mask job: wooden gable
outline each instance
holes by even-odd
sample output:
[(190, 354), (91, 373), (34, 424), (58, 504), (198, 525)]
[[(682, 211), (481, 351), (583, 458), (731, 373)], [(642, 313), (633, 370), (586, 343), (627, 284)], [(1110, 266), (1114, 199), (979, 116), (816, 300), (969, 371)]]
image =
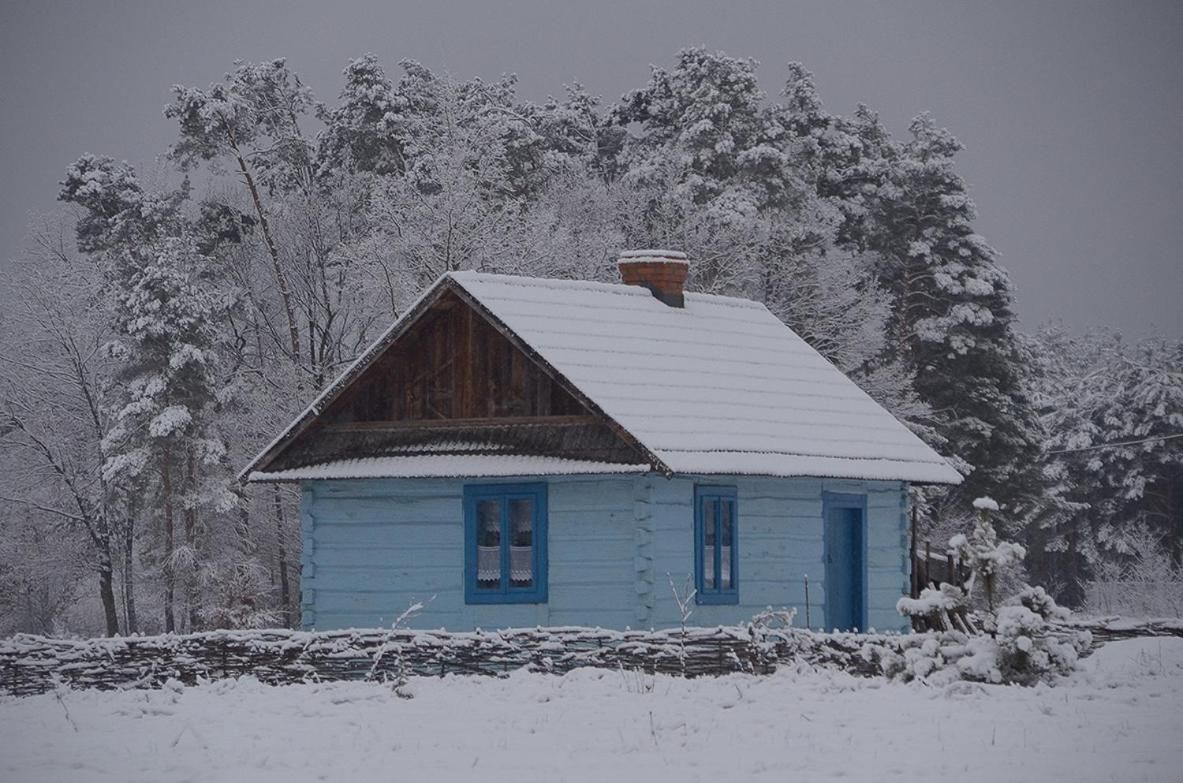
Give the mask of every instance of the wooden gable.
[(447, 291), (384, 354), (327, 409), (322, 419), (327, 423), (360, 422), (427, 422), (445, 420), (588, 415), (588, 411), (565, 389), (483, 317), (451, 291)]
[(636, 444), (601, 414), (576, 397), (567, 384), (511, 338), (507, 331), (451, 288), (445, 287), (404, 330), (328, 403), (321, 414), (266, 461), (264, 470), (277, 471), (340, 459), (425, 454), (503, 454), (547, 456), (628, 464), (648, 462)]

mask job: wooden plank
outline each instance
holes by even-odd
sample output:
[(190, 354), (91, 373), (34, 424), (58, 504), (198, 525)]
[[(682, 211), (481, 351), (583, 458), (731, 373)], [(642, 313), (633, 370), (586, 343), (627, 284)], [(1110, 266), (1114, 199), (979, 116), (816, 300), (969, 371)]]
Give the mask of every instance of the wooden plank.
[(545, 416), (550, 414), (551, 398), (552, 394), (551, 387), (551, 382), (548, 376), (542, 372), (540, 368), (535, 368), (534, 377), (534, 406), (530, 413), (535, 416)]
[(473, 381), (475, 356), (473, 350), (474, 326), (471, 308), (463, 308), (460, 312), (460, 323), (456, 358), (458, 370), (456, 382), (456, 404), (454, 412), (457, 417), (468, 418), (473, 416)]

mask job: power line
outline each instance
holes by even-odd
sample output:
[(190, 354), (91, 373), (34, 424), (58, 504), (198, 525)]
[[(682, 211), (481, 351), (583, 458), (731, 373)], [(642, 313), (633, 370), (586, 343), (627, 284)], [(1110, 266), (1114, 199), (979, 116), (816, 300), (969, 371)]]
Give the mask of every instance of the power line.
[(1113, 442), (1072, 449), (1065, 449), (1046, 452), (1050, 455), (1076, 453), (1119, 447), (1135, 445), (1159, 441), (1164, 441), (1183, 438), (1183, 433), (1178, 433), (1161, 436), (1157, 436), (1136, 440)]

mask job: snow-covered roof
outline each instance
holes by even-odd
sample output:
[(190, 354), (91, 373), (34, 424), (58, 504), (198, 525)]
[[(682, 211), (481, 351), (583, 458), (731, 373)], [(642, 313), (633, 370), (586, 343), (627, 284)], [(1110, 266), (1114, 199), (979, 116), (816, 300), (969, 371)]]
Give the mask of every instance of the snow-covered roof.
[(736, 298), (688, 293), (683, 308), (666, 306), (642, 287), (455, 271), (452, 278), (675, 473), (840, 477), (958, 483), (962, 477), (941, 457), (758, 302)]
[[(435, 285), (457, 285), (632, 437), (660, 463), (653, 466), (671, 473), (825, 477), (959, 483), (962, 478), (949, 464), (762, 305), (738, 298), (688, 293), (683, 308), (667, 306), (640, 286), (532, 278), (466, 271), (448, 273)], [(331, 477), (304, 473), (308, 468), (271, 474), (254, 469), (301, 425), (314, 416), (374, 359), (418, 312), (414, 307), (373, 345), (243, 472), (253, 480), (287, 480)], [(527, 472), (520, 456), (387, 457), (368, 464), (366, 476), (410, 476), (396, 461), (427, 469), (427, 460), (484, 460), (479, 470), (491, 470), (492, 460), (518, 460), (512, 473), (460, 473), (479, 466), (460, 461), (444, 475), (538, 475), (542, 462)], [(581, 472), (600, 473), (589, 464)]]

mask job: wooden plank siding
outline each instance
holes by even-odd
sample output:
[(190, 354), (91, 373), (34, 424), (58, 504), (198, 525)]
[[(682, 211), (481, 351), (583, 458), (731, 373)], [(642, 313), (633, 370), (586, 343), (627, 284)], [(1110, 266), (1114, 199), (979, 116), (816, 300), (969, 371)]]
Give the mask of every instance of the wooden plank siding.
[[(620, 629), (677, 626), (680, 616), (669, 585), (671, 577), (680, 590), (693, 573), (693, 477), (629, 476), (548, 478), (549, 599), (546, 604), (468, 606), (464, 603), (462, 479), (330, 481), (306, 482), (302, 512), (304, 526), (303, 625), (320, 630), (387, 625), (413, 601), (432, 601), (410, 626), (456, 630), (518, 626), (586, 625)], [(738, 494), (738, 605), (695, 606), (691, 621), (695, 625), (735, 624), (766, 608), (797, 607), (799, 627), (805, 623), (804, 575), (810, 576), (810, 614), (815, 628), (825, 626), (822, 491), (867, 494), (867, 592), (869, 625), (882, 630), (905, 628), (894, 604), (908, 588), (905, 495), (902, 483), (739, 477), (698, 479), (703, 484), (735, 486)]]
[(322, 418), (326, 423), (363, 422), (428, 422), (441, 420), (562, 416), (587, 413), (581, 405), (496, 329), (450, 291), (437, 302), (349, 388), (329, 407)]
[(269, 470), (278, 471), (343, 460), (390, 456), (491, 453), (539, 456), (629, 464), (653, 464), (631, 436), (581, 400), (482, 314), (452, 291), (443, 292), (398, 339), (384, 349), (318, 416), (266, 463)]

